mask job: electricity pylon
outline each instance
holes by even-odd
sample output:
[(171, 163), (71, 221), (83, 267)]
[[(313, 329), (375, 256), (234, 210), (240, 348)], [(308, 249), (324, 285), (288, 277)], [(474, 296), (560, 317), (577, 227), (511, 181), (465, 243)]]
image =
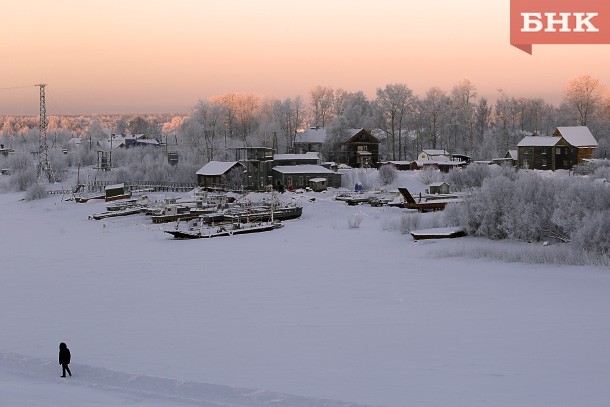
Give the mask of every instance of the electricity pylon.
[(39, 154), (38, 173), (38, 177), (45, 176), (49, 182), (53, 182), (53, 176), (49, 159), (49, 155), (47, 139), (47, 121), (46, 112), (45, 89), (46, 84), (36, 84), (40, 89), (40, 122), (39, 126), (40, 130), (39, 143)]

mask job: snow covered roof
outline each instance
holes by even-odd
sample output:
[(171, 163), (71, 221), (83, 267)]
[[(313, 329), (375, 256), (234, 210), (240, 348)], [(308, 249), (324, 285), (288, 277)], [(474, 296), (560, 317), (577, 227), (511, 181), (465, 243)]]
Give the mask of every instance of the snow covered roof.
[(136, 138), (138, 144), (144, 144), (159, 145), (159, 143), (157, 140), (151, 139), (138, 139)]
[(556, 132), (556, 136), (562, 136), (567, 142), (573, 146), (578, 147), (597, 147), (598, 145), (597, 141), (590, 131), (587, 126), (572, 126), (570, 127), (558, 127)]
[(105, 188), (105, 190), (122, 189), (124, 188), (124, 183), (118, 183), (120, 184), (107, 185)]
[(279, 166), (273, 167), (273, 170), (283, 174), (304, 174), (308, 173), (323, 174), (335, 174), (335, 172), (328, 169), (319, 165), (298, 165), (294, 166)]
[(275, 154), (273, 158), (275, 159), (273, 160), (300, 160), (298, 159), (304, 160), (302, 159), (310, 160), (319, 158), (317, 152), (312, 153), (314, 154), (306, 153), (308, 154)]
[(297, 133), (295, 141), (299, 143), (325, 143), (327, 133), (325, 128), (314, 128), (316, 127), (305, 130), (304, 132)]
[(323, 182), (327, 181), (327, 178), (312, 178), (308, 181), (316, 183)]
[(525, 136), (517, 145), (517, 147), (540, 147), (544, 146), (547, 147), (554, 146), (562, 139), (559, 137), (533, 136)]
[(428, 155), (433, 155), (431, 156), (438, 155), (448, 155), (449, 153), (445, 150), (439, 150), (432, 149), (428, 150), (421, 150)]
[(439, 187), (443, 185), (443, 184), (448, 185), (446, 182), (435, 182), (428, 185), (431, 187)]
[(389, 160), (384, 162), (381, 164), (386, 164), (403, 165), (409, 165), (414, 161), (394, 160)]
[(244, 166), (236, 161), (228, 162), (210, 161), (199, 170), (196, 173), (196, 175), (209, 176), (218, 176), (224, 174), (237, 164)]
[(509, 156), (504, 158), (511, 158), (515, 160), (517, 159), (518, 155), (518, 150), (508, 150), (507, 152), (507, 156)]

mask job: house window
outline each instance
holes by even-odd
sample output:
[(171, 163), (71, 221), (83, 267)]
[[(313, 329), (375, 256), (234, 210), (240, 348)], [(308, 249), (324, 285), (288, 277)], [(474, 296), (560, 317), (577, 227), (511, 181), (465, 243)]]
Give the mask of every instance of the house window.
[(363, 147), (363, 145), (359, 145), (358, 147), (357, 145), (357, 151), (368, 151), (368, 146), (364, 145)]
[(561, 147), (557, 147), (556, 150), (556, 155), (561, 155)]

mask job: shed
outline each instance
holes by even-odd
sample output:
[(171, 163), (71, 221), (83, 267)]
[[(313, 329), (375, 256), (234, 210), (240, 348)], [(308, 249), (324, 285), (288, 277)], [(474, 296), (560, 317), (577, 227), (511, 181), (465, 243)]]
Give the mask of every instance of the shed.
[(430, 194), (449, 194), (450, 190), (449, 189), (449, 184), (445, 182), (436, 182), (429, 185), (429, 190)]
[(315, 192), (318, 192), (327, 190), (327, 178), (323, 178), (319, 177), (321, 178), (311, 178), (309, 181), (309, 185), (311, 189)]

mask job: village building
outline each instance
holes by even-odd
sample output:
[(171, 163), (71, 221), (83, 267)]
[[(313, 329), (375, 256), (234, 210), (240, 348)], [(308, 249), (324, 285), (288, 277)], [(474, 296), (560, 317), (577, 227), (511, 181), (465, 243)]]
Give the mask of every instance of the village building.
[(417, 161), (451, 161), (451, 156), (446, 150), (430, 149), (426, 149), (428, 150), (423, 150), (418, 154)]
[(295, 137), (294, 148), (295, 153), (302, 154), (309, 152), (318, 152), (322, 151), (323, 144), (325, 143), (327, 135), (326, 129), (321, 127), (312, 127), (302, 132), (298, 132)]
[(341, 155), (343, 163), (355, 168), (376, 168), (379, 161), (379, 149), (380, 141), (372, 135), (370, 131), (362, 129), (350, 129), (346, 130), (347, 134), (346, 140), (341, 147)]
[(554, 170), (564, 169), (569, 170), (575, 165), (584, 163), (586, 159), (592, 159), (598, 144), (594, 137), (586, 126), (575, 126), (573, 127), (558, 127), (553, 136), (549, 137), (539, 136), (526, 136), (517, 144), (518, 154), (518, 166), (521, 168), (527, 168), (541, 170)]
[(237, 161), (229, 162), (210, 161), (199, 170), (196, 173), (198, 185), (206, 189), (222, 189), (226, 190), (233, 189), (239, 189), (243, 184), (246, 169), (244, 165)]
[(274, 149), (266, 147), (241, 147), (232, 149), (234, 153), (234, 160), (245, 166), (247, 175), (244, 185), (245, 189), (257, 191), (264, 190), (269, 186), (273, 185), (273, 181), (271, 171), (273, 164)]
[(449, 185), (447, 182), (436, 182), (429, 185), (429, 193), (432, 194), (449, 194), (450, 190)]
[(326, 187), (341, 188), (341, 173), (335, 172), (319, 165), (297, 165), (295, 166), (276, 166), (272, 169), (274, 185), (277, 189), (288, 189), (288, 190), (311, 187), (310, 181), (315, 179), (314, 183), (320, 183), (322, 179), (326, 179)]
[(127, 134), (123, 136), (126, 148), (135, 147), (159, 147), (160, 143), (155, 139), (144, 134)]
[(273, 159), (273, 166), (283, 166), (306, 165), (310, 164), (313, 165), (320, 165), (320, 156), (318, 152), (308, 152), (303, 154), (274, 154)]
[(309, 187), (315, 192), (319, 192), (327, 190), (327, 186), (328, 182), (327, 178), (313, 178), (309, 180)]
[(387, 165), (391, 166), (397, 170), (400, 171), (410, 170), (413, 168), (411, 168), (413, 161), (405, 161), (391, 160), (387, 160), (389, 161), (380, 162), (378, 166), (378, 168), (380, 168)]

